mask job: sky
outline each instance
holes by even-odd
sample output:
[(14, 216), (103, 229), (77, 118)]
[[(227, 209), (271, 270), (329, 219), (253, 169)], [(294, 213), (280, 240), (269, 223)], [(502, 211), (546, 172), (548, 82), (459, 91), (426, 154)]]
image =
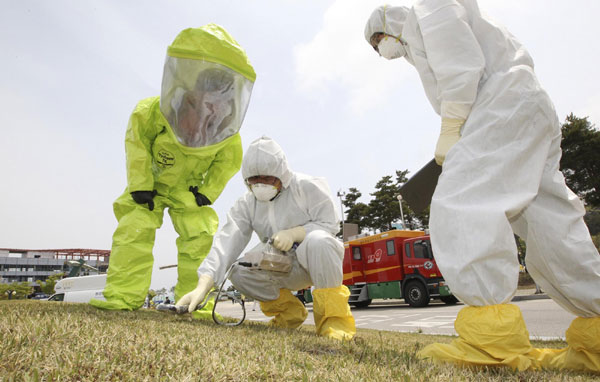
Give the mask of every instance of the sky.
[[(166, 49), (180, 30), (212, 23), (220, 24), (243, 46), (257, 74), (250, 104), (241, 131), (244, 149), (255, 139), (267, 134), (282, 146), (294, 171), (327, 178), (336, 204), (340, 204), (336, 193), (354, 187), (363, 193), (362, 201), (367, 203), (377, 181), (402, 169), (415, 173), (432, 158), (441, 122), (426, 99), (416, 70), (403, 60), (388, 61), (378, 56), (363, 38), (364, 25), (373, 9), (386, 1), (358, 0), (185, 0), (161, 1), (22, 0), (4, 2), (0, 14), (0, 94), (1, 114), (0, 162), (4, 173), (0, 185), (0, 248), (44, 249), (73, 248), (111, 249), (111, 238), (117, 224), (111, 204), (126, 188), (124, 137), (129, 116), (139, 99), (159, 95)], [(531, 53), (539, 80), (552, 99), (561, 122), (570, 113), (600, 123), (600, 48), (596, 40), (600, 33), (600, 2), (593, 0), (479, 0), (480, 10), (508, 28)], [(176, 263), (176, 234), (167, 213), (156, 236), (152, 288), (169, 288), (176, 283), (176, 270), (157, 267)], [(246, 190), (240, 172), (233, 177), (214, 206), (223, 226), (228, 209)], [(413, 2), (400, 0), (389, 4), (410, 6)]]

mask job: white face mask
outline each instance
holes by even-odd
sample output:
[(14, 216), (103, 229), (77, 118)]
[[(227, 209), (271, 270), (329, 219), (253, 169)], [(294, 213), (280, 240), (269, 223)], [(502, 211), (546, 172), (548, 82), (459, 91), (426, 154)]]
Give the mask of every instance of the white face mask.
[(272, 200), (278, 194), (279, 190), (275, 186), (261, 183), (257, 183), (250, 186), (252, 192), (258, 201), (266, 202)]
[(402, 57), (406, 55), (406, 51), (404, 45), (397, 39), (389, 36), (385, 36), (380, 42), (377, 47), (379, 52), (381, 56), (389, 60), (390, 60)]

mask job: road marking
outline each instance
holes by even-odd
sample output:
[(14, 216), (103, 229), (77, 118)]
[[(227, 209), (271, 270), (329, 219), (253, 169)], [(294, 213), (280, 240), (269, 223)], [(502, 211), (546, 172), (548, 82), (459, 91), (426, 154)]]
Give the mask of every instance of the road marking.
[(363, 316), (353, 319), (356, 321), (363, 321), (367, 320), (372, 321), (378, 321), (385, 320), (383, 321), (392, 320), (396, 318), (397, 317), (383, 316), (377, 316), (377, 319), (374, 320), (372, 317), (367, 317)]
[(408, 321), (390, 325), (396, 327), (400, 327), (407, 326), (411, 327), (434, 328), (432, 327), (454, 329), (453, 323), (455, 319), (455, 316), (438, 316), (426, 317), (420, 320), (414, 321)]
[(451, 315), (445, 316), (447, 315), (437, 315), (439, 316), (435, 316), (433, 317), (448, 318), (455, 319), (456, 317), (456, 315)]
[(566, 337), (564, 336), (530, 336), (530, 340), (549, 341), (558, 341), (556, 340), (566, 341)]
[(378, 322), (392, 320), (395, 318), (393, 317), (385, 316), (381, 318), (376, 320), (375, 320), (368, 318), (363, 317), (355, 318), (355, 321), (366, 321), (364, 320), (371, 322)]
[(388, 315), (363, 315), (362, 318), (387, 318), (390, 316)]
[(394, 314), (394, 317), (397, 318), (405, 318), (417, 316), (422, 315), (420, 314)]
[(432, 317), (427, 317), (422, 320), (441, 320), (448, 321), (449, 318), (451, 320), (449, 321), (454, 321), (455, 317), (453, 316), (430, 316)]
[(446, 325), (449, 323), (445, 321), (441, 322), (425, 321), (410, 321), (405, 323), (397, 324), (393, 324), (390, 326), (399, 327), (405, 326), (414, 327), (422, 327), (426, 328), (441, 327), (442, 325)]
[(367, 320), (367, 322), (359, 322), (361, 321), (365, 321), (361, 318), (357, 319), (355, 319), (355, 326), (362, 326), (379, 323), (382, 322), (393, 320), (395, 318), (389, 318), (377, 320)]

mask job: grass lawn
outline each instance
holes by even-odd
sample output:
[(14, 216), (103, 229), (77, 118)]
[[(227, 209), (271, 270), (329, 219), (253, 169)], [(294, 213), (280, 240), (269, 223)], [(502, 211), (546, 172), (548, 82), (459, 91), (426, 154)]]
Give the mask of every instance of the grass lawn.
[[(187, 314), (182, 316), (145, 309), (133, 312), (111, 312), (98, 310), (88, 305), (40, 301), (0, 301), (0, 380), (7, 381), (225, 381), (514, 381), (596, 381), (598, 376), (574, 372), (537, 371), (517, 373), (507, 369), (467, 369), (417, 360), (416, 352), (431, 342), (450, 342), (452, 337), (359, 329), (354, 341), (343, 343), (315, 336), (313, 326), (305, 326), (297, 330), (282, 330), (270, 328), (265, 323), (247, 322), (238, 327), (220, 327), (209, 321), (191, 320)], [(565, 347), (563, 342), (536, 342), (534, 347)]]

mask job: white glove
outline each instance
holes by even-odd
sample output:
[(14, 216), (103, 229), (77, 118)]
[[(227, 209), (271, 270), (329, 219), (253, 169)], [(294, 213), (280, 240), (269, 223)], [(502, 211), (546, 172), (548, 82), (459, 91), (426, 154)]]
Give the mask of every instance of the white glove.
[(460, 119), (442, 118), (441, 132), (439, 137), (437, 143), (435, 151), (435, 159), (437, 164), (441, 166), (445, 159), (446, 155), (450, 149), (460, 138), (460, 130), (466, 120)]
[(182, 297), (176, 304), (176, 306), (181, 306), (188, 305), (188, 312), (193, 312), (196, 308), (205, 298), (207, 294), (212, 288), (214, 284), (214, 280), (211, 276), (203, 274), (199, 276), (197, 287), (193, 290)]
[(277, 233), (272, 237), (273, 241), (273, 246), (278, 249), (285, 252), (291, 249), (294, 243), (299, 243), (303, 241), (306, 235), (306, 232), (303, 226), (299, 226), (286, 230), (282, 230)]

